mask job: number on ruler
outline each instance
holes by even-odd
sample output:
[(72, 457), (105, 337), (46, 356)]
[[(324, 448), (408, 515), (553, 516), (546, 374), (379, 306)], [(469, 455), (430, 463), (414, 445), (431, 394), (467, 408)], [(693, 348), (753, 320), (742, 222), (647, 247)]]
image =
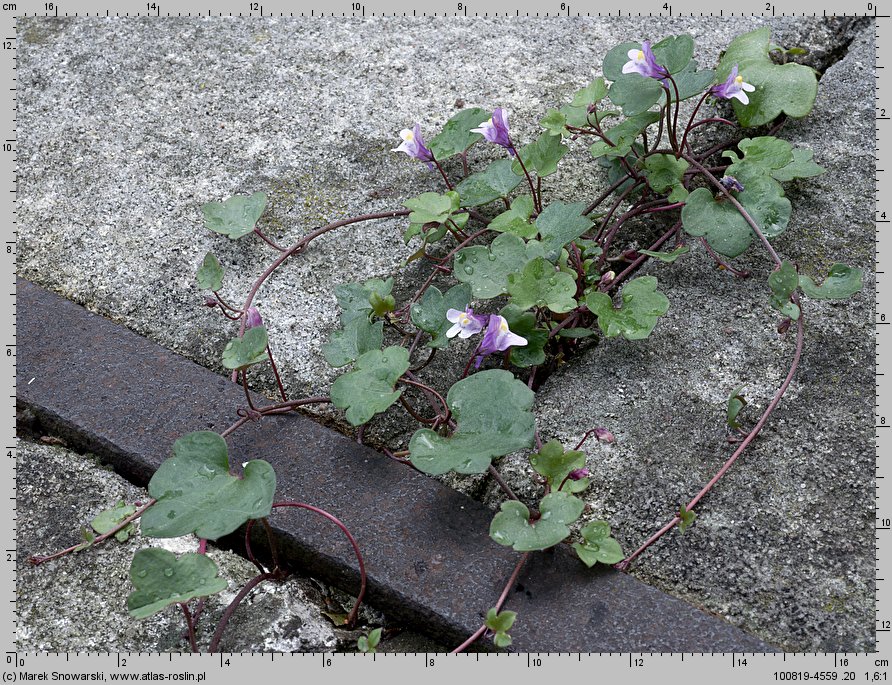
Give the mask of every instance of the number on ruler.
[(463, 11), (464, 7), (464, 4), (460, 2), (457, 5), (457, 10), (459, 11)]
[(259, 11), (260, 7), (260, 6), (259, 2), (253, 2), (249, 4), (250, 11)]
[(880, 520), (880, 527), (886, 528), (888, 527), (892, 527), (892, 519), (888, 518), (884, 518)]
[(46, 3), (45, 6), (46, 11), (51, 11), (55, 10), (55, 6), (54, 3)]
[(359, 2), (355, 2), (353, 3), (352, 4), (352, 11), (360, 11), (361, 9), (361, 5)]
[(147, 11), (151, 11), (158, 12), (159, 8), (157, 4), (157, 3), (152, 2), (154, 3), (147, 3)]

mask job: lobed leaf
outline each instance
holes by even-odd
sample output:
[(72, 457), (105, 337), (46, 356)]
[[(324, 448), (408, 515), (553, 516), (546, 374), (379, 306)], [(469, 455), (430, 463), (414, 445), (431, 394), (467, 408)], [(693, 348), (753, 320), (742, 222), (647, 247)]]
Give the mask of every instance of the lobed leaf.
[(451, 288), (444, 296), (438, 288), (431, 286), (427, 289), (419, 302), (412, 304), (410, 314), (413, 323), (420, 329), (431, 334), (433, 339), (426, 346), (433, 348), (443, 348), (448, 346), (448, 339), (445, 334), (453, 324), (446, 319), (446, 314), (449, 309), (466, 310), (471, 298), (471, 289), (469, 285), (462, 283)]
[(481, 134), (471, 132), (471, 129), (479, 127), (484, 122), (491, 118), (491, 112), (481, 108), (468, 108), (462, 110), (450, 118), (439, 133), (430, 140), (429, 147), (436, 159), (441, 161), (456, 154), (462, 153), (475, 143), (483, 139)]
[(608, 523), (604, 521), (594, 521), (581, 528), (580, 533), (584, 539), (584, 543), (576, 543), (572, 545), (580, 559), (590, 568), (597, 563), (602, 563), (610, 565), (623, 561), (624, 557), (620, 544), (610, 535), (611, 531)]
[(552, 263), (541, 257), (537, 257), (526, 264), (521, 272), (508, 275), (508, 291), (511, 297), (511, 302), (524, 310), (534, 306), (545, 307), (556, 313), (568, 312), (578, 306), (574, 296), (577, 290), (574, 278), (566, 273), (557, 271)]
[(552, 492), (540, 501), (540, 518), (531, 524), (529, 509), (521, 502), (514, 500), (505, 501), (492, 521), (490, 528), (490, 537), (499, 544), (512, 547), (516, 551), (523, 552), (547, 549), (559, 543), (570, 535), (568, 524), (575, 522), (582, 513), (584, 506), (583, 501), (565, 492)]
[(509, 159), (501, 159), (490, 164), (485, 171), (471, 175), (462, 181), (455, 187), (461, 198), (463, 206), (470, 207), (479, 206), (506, 196), (524, 180), (522, 175), (515, 174), (512, 170), (513, 161)]
[(554, 201), (544, 208), (541, 214), (536, 218), (535, 225), (546, 252), (545, 256), (552, 262), (556, 261), (560, 253), (561, 248), (580, 237), (591, 228), (593, 221), (582, 213), (587, 206), (585, 202), (567, 203), (559, 201)]
[(664, 193), (671, 191), (668, 197), (669, 202), (678, 202), (683, 200), (688, 196), (688, 192), (682, 185), (685, 171), (689, 168), (689, 163), (683, 159), (676, 159), (674, 155), (668, 154), (654, 154), (646, 158), (643, 171), (652, 190), (658, 193)]
[(334, 332), (331, 337), (330, 341), (322, 345), (322, 353), (328, 364), (335, 368), (342, 367), (356, 360), (363, 354), (371, 350), (380, 349), (383, 343), (383, 321), (371, 322), (366, 315), (359, 315), (341, 314), (341, 320), (343, 328)]
[(831, 268), (827, 277), (820, 287), (808, 276), (800, 276), (799, 285), (805, 294), (814, 299), (845, 299), (861, 291), (862, 285), (863, 273), (861, 269), (849, 267), (843, 264), (835, 263)]
[(196, 274), (197, 281), (200, 288), (213, 291), (217, 291), (221, 288), (224, 271), (218, 259), (210, 252), (208, 252)]
[(267, 195), (261, 191), (248, 196), (233, 196), (222, 203), (218, 202), (209, 202), (202, 206), (206, 228), (213, 231), (227, 236), (232, 239), (237, 239), (252, 232), (267, 204)]
[(488, 299), (507, 293), (509, 274), (520, 272), (531, 258), (531, 251), (536, 248), (527, 245), (521, 238), (509, 233), (503, 233), (495, 238), (489, 246), (473, 246), (461, 249), (454, 257), (454, 276), (458, 281), (469, 284), (474, 298)]
[(771, 306), (793, 320), (798, 320), (800, 313), (799, 307), (789, 299), (799, 284), (799, 277), (795, 268), (790, 262), (785, 260), (780, 268), (770, 274), (768, 278), (768, 283), (772, 293), (770, 300)]
[(158, 548), (147, 548), (137, 552), (131, 562), (130, 579), (136, 589), (127, 597), (127, 605), (130, 615), (138, 619), (146, 618), (171, 605), (186, 602), (194, 598), (209, 596), (225, 590), (229, 584), (218, 576), (218, 567), (209, 557), (195, 553), (186, 553), (177, 558), (172, 552)]
[(331, 393), (332, 403), (339, 408), (346, 410), (346, 418), (351, 425), (358, 426), (368, 422), (375, 414), (385, 412), (400, 396), (402, 391), (393, 391), (398, 378), (409, 368), (409, 357), (407, 348), (392, 346), (381, 350), (371, 350), (361, 355), (356, 361), (355, 370), (347, 373), (336, 379), (332, 386)]
[(619, 310), (613, 307), (612, 299), (606, 293), (592, 292), (586, 296), (585, 302), (591, 312), (597, 315), (599, 327), (608, 338), (621, 335), (628, 340), (636, 340), (648, 337), (654, 328), (659, 317), (668, 311), (669, 301), (662, 293), (656, 290), (658, 283), (654, 276), (644, 276), (629, 281), (622, 290), (622, 306)]
[(487, 227), (498, 232), (511, 233), (525, 239), (533, 238), (537, 233), (539, 229), (530, 223), (530, 218), (534, 209), (533, 200), (530, 195), (520, 195), (512, 201), (509, 209), (495, 217)]
[[(557, 164), (570, 149), (563, 144), (560, 136), (556, 136), (547, 132), (540, 135), (538, 139), (521, 148), (517, 153), (528, 171), (535, 170), (540, 177), (548, 176), (557, 170)], [(515, 160), (512, 167), (512, 173), (523, 176), (523, 171), (519, 161)]]
[(266, 349), (268, 344), (268, 336), (265, 326), (256, 326), (245, 331), (244, 335), (230, 340), (224, 349), (222, 356), (223, 367), (234, 370), (242, 370), (252, 365), (265, 361), (267, 357)]

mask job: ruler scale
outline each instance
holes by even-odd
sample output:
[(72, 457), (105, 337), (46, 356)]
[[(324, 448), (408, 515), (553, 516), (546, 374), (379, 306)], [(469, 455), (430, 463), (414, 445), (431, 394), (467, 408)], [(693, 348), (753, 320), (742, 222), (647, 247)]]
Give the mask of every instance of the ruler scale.
[[(436, 684), (483, 672), (522, 682), (539, 682), (544, 673), (581, 678), (622, 679), (632, 682), (650, 682), (657, 678), (695, 683), (720, 676), (729, 683), (805, 680), (884, 682), (891, 679), (892, 601), (888, 596), (889, 563), (888, 540), (892, 533), (892, 508), (886, 488), (892, 472), (882, 456), (892, 444), (892, 401), (889, 390), (892, 367), (892, 303), (885, 291), (885, 263), (892, 247), (888, 224), (892, 223), (892, 205), (886, 205), (882, 192), (892, 163), (887, 144), (892, 124), (892, 101), (884, 84), (892, 23), (875, 1), (817, 8), (806, 2), (738, 2), (720, 8), (705, 2), (626, 2), (621, 9), (568, 2), (527, 3), (504, 0), (478, 0), (415, 5), (401, 0), (338, 3), (344, 7), (295, 7), (285, 2), (216, 1), (186, 0), (175, 5), (164, 0), (109, 7), (93, 0), (29, 1), (0, 3), (0, 68), (3, 74), (2, 145), (0, 156), (9, 183), (1, 206), (5, 216), (3, 322), (5, 352), (3, 373), (12, 409), (3, 428), (2, 514), (8, 523), (3, 534), (2, 598), (3, 614), (4, 683), (25, 680), (171, 680), (214, 683), (309, 675), (324, 679), (422, 677)], [(15, 575), (16, 562), (15, 433), (15, 385), (30, 380), (16, 377), (15, 289), (17, 222), (17, 138), (16, 17), (72, 17), (307, 17), (443, 16), (447, 17), (506, 16), (555, 17), (578, 16), (659, 16), (867, 16), (876, 18), (876, 291), (876, 610), (877, 654), (479, 654), (448, 655), (440, 654), (188, 654), (28, 653), (16, 652)]]

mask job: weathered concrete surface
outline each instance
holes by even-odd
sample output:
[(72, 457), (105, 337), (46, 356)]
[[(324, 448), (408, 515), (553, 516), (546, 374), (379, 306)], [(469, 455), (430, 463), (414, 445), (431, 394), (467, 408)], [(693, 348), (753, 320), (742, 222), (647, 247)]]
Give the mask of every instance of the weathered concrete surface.
[[(19, 620), (17, 648), (22, 651), (188, 651), (182, 616), (176, 606), (137, 622), (126, 613), (126, 597), (133, 589), (128, 576), (133, 553), (147, 546), (161, 546), (178, 554), (196, 551), (196, 539), (190, 537), (162, 540), (134, 535), (125, 543), (111, 542), (35, 567), (25, 561), (30, 554), (47, 554), (80, 542), (80, 532), (99, 513), (121, 498), (130, 503), (147, 500), (147, 493), (124, 480), (92, 458), (58, 447), (20, 439), (18, 450), (18, 578), (17, 589)], [(340, 611), (353, 600), (314, 580), (294, 574), (282, 584), (263, 583), (242, 603), (229, 625), (220, 646), (223, 651), (352, 651), (361, 632), (380, 625), (399, 627), (371, 608), (363, 608), (360, 630), (350, 631), (335, 627), (323, 611)], [(206, 649), (221, 614), (244, 583), (258, 573), (253, 565), (235, 554), (210, 547), (208, 553), (229, 583), (229, 589), (209, 599), (197, 630), (198, 646)], [(396, 643), (401, 651), (438, 651), (443, 648), (414, 633), (402, 633)], [(382, 650), (393, 648), (384, 640)]]
[[(432, 132), (451, 114), (459, 97), (468, 105), (507, 106), (520, 137), (531, 136), (542, 113), (598, 73), (603, 53), (622, 39), (684, 31), (694, 34), (701, 64), (712, 64), (733, 35), (770, 21), (778, 44), (804, 46), (820, 70), (839, 57), (852, 37), (851, 24), (797, 19), (519, 19), (383, 20), (24, 20), (19, 36), (20, 273), (212, 368), (219, 369), (219, 352), (232, 331), (202, 305), (192, 274), (206, 251), (213, 250), (228, 268), (224, 296), (237, 302), (273, 254), (250, 237), (236, 243), (203, 231), (199, 208), (205, 201), (258, 190), (270, 191), (274, 206), (262, 226), (283, 243), (329, 219), (398, 206), (403, 199), (436, 186), (436, 177), (394, 152), (397, 130), (416, 120)], [(782, 353), (762, 359), (757, 351), (771, 339), (734, 339), (748, 329), (770, 332), (772, 318), (757, 283), (704, 282), (709, 260), (695, 255), (675, 267), (655, 270), (673, 300), (673, 318), (687, 302), (708, 328), (664, 322), (657, 332), (676, 325), (673, 356), (700, 370), (721, 369), (701, 390), (679, 380), (677, 388), (706, 396), (709, 414), (692, 421), (697, 434), (715, 426), (705, 450), (689, 435), (664, 444), (663, 459), (669, 463), (687, 453), (714, 455), (702, 472), (668, 470), (670, 490), (686, 477), (685, 496), (722, 460), (721, 404), (739, 374), (720, 364), (730, 348), (748, 371), (744, 380), (762, 405), (784, 370)], [(270, 279), (258, 298), (290, 391), (297, 395), (325, 392), (333, 376), (318, 351), (337, 321), (332, 286), (339, 281), (391, 274), (413, 249), (401, 245), (402, 222), (388, 221), (328, 235)], [(816, 159), (836, 173), (801, 183), (791, 194), (799, 218), (806, 200), (815, 219), (844, 218), (825, 233), (803, 220), (792, 234), (807, 236), (799, 249), (784, 237), (777, 246), (815, 274), (836, 258), (869, 267), (863, 243), (837, 237), (836, 231), (866, 231), (863, 207), (872, 193), (859, 176), (872, 134), (856, 127), (873, 115), (863, 77), (872, 78), (873, 55), (862, 45), (860, 58), (841, 61), (821, 81), (819, 112), (845, 112), (851, 121), (814, 116), (785, 130), (816, 148)], [(752, 610), (748, 598), (758, 584), (720, 592), (713, 587), (726, 568), (709, 556), (695, 578), (656, 552), (639, 567), (644, 576), (685, 597), (708, 605), (752, 629), (782, 634), (787, 646), (802, 649), (868, 644), (873, 623), (865, 619), (872, 594), (864, 560), (854, 579), (841, 581), (821, 612), (812, 597), (807, 621), (794, 616), (798, 594), (780, 617), (769, 610), (783, 607), (776, 593), (758, 597), (769, 609)], [(561, 395), (577, 392), (568, 373), (555, 377), (543, 402), (545, 435), (578, 435), (593, 422), (592, 406), (569, 412)], [(595, 195), (604, 180), (577, 145), (553, 180), (562, 200)], [(810, 303), (809, 335), (816, 335), (820, 309), (841, 351), (865, 350), (864, 331), (837, 318), (847, 307)], [(683, 495), (654, 498), (639, 521), (631, 511), (615, 520), (626, 548), (647, 535)], [(711, 349), (689, 332), (707, 335), (720, 313), (700, 306), (721, 291), (748, 324)], [(406, 437), (406, 423), (396, 410), (377, 423), (375, 434), (396, 449)], [(869, 435), (860, 430), (855, 485), (866, 507), (872, 471), (864, 456)], [(842, 362), (837, 385), (870, 398), (868, 375)], [(622, 412), (633, 427), (653, 413), (628, 386)], [(861, 538), (850, 554), (868, 560), (866, 523), (873, 512), (858, 509)], [(454, 362), (439, 354), (431, 378), (458, 378)], [(645, 370), (631, 363), (609, 371), (624, 384)], [(810, 338), (807, 354), (831, 354), (823, 338)], [(397, 289), (409, 293), (421, 270), (415, 265)], [(850, 315), (867, 324), (871, 305), (864, 299)], [(824, 410), (813, 394), (799, 409), (817, 416)], [(617, 490), (613, 500), (638, 502), (638, 478), (631, 493)], [(791, 405), (808, 377), (805, 366), (784, 406)], [(737, 516), (742, 506), (724, 508), (716, 495), (704, 504)], [(473, 60), (464, 49), (442, 50), (441, 44), (473, 45)], [(465, 478), (464, 490), (477, 491), (487, 484)], [(764, 588), (781, 581), (768, 574), (759, 576)], [(610, 365), (623, 345), (610, 343)], [(662, 561), (666, 567), (659, 578), (651, 569)], [(548, 413), (569, 415), (552, 424)], [(626, 459), (615, 470), (631, 473)], [(595, 513), (619, 514), (605, 505)], [(471, 159), (489, 155), (481, 147)], [(846, 144), (858, 152), (847, 159)]]
[[(806, 274), (825, 274), (832, 262), (841, 261), (865, 270), (864, 291), (847, 303), (805, 301), (806, 331), (804, 357), (792, 386), (761, 435), (701, 505), (697, 521), (686, 535), (672, 532), (645, 554), (633, 571), (637, 576), (721, 615), (772, 642), (794, 650), (862, 651), (874, 645), (874, 248), (873, 27), (866, 28), (852, 44), (846, 56), (823, 75), (817, 107), (807, 120), (788, 124), (784, 137), (813, 147), (816, 160), (829, 171), (822, 177), (796, 183), (788, 192), (795, 208), (788, 232), (774, 244)], [(755, 273), (745, 282), (713, 269), (710, 259), (699, 246), (676, 264), (649, 267), (671, 300), (671, 310), (647, 341), (606, 341), (551, 378), (538, 397), (539, 430), (572, 446), (590, 426), (605, 425), (617, 435), (616, 445), (586, 444), (595, 483), (588, 498), (596, 516), (607, 516), (627, 551), (632, 551), (701, 489), (734, 449), (726, 443), (725, 412), (728, 395), (742, 383), (750, 404), (741, 415), (751, 427), (786, 375), (794, 348), (795, 328), (782, 337), (774, 331), (780, 316), (767, 305), (769, 262), (748, 256), (737, 261)], [(508, 471), (518, 487), (531, 491), (517, 461)]]

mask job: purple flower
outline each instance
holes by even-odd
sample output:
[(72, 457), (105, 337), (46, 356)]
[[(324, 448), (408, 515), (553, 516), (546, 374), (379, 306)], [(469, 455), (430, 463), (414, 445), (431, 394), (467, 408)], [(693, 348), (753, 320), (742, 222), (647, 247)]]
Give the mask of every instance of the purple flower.
[(725, 82), (711, 87), (710, 93), (719, 98), (728, 99), (735, 98), (745, 105), (749, 104), (749, 99), (746, 93), (755, 91), (755, 86), (745, 82), (742, 76), (738, 75), (738, 66), (735, 64)]
[(725, 175), (720, 179), (720, 183), (728, 190), (733, 190), (737, 192), (744, 192), (744, 186), (735, 178), (733, 176)]
[(450, 308), (446, 313), (446, 317), (448, 321), (454, 324), (446, 333), (447, 337), (451, 338), (457, 335), (463, 339), (467, 338), (482, 331), (486, 321), (486, 317), (473, 314), (473, 309), (469, 308), (465, 311), (462, 311)]
[(615, 442), (615, 437), (610, 431), (605, 428), (597, 428), (593, 430), (595, 436), (598, 441), (602, 441), (607, 443), (611, 443)]
[(413, 129), (403, 129), (400, 133), (403, 142), (398, 147), (391, 150), (405, 153), (411, 157), (420, 161), (426, 162), (430, 165), (434, 158), (430, 149), (426, 146), (420, 130), (420, 124), (416, 123)]
[(571, 471), (568, 475), (569, 480), (577, 481), (587, 477), (590, 475), (590, 471), (586, 468), (580, 468)]
[(257, 307), (248, 307), (246, 319), (246, 330), (263, 325), (263, 321)]
[(622, 69), (623, 74), (637, 73), (645, 77), (659, 79), (661, 80), (668, 76), (668, 71), (662, 66), (657, 63), (654, 55), (651, 49), (649, 41), (643, 41), (639, 50), (632, 49), (628, 51), (629, 62), (625, 63)]
[(483, 135), (488, 142), (494, 143), (508, 149), (510, 154), (514, 156), (514, 146), (509, 137), (508, 114), (506, 110), (502, 108), (495, 108), (491, 119), (470, 131)]
[(526, 339), (511, 332), (505, 318), (498, 315), (490, 315), (487, 328), (482, 341), (477, 351), (476, 368), (480, 366), (484, 357), (497, 352), (504, 351), (513, 346), (524, 346), (528, 343)]

